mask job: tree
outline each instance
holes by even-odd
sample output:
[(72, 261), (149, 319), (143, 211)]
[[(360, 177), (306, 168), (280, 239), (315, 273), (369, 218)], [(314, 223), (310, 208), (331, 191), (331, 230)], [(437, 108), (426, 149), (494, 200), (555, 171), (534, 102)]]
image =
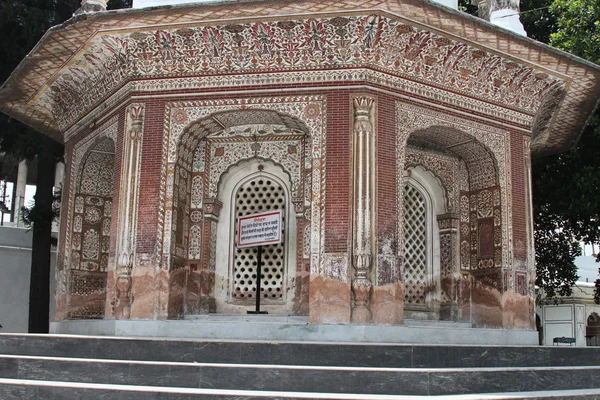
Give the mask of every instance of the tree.
[[(534, 159), (532, 165), (533, 172), (534, 234), (536, 254), (536, 285), (544, 291), (546, 299), (551, 299), (557, 295), (568, 296), (578, 278), (575, 257), (581, 254), (580, 242), (600, 244), (600, 145), (600, 111), (597, 110), (586, 126), (576, 147), (566, 153)], [(520, 18), (530, 38), (546, 43), (600, 65), (600, 0), (521, 0), (520, 6), (521, 12)], [(459, 8), (476, 16), (475, 0), (459, 0)], [(596, 280), (595, 301), (600, 305), (600, 279)]]
[[(53, 200), (54, 166), (63, 155), (63, 146), (44, 135), (31, 129), (0, 113), (0, 152), (11, 154), (22, 160), (31, 160), (37, 156), (38, 164), (36, 181), (35, 212), (29, 215), (33, 230), (32, 257), (30, 285), (29, 333), (47, 333), (49, 329), (49, 304), (51, 237), (51, 227), (53, 216)], [(4, 82), (19, 63), (37, 43), (46, 30), (69, 19), (80, 4), (80, 0), (3, 0), (0, 4), (0, 35), (3, 39), (0, 44), (0, 82)], [(131, 0), (111, 0), (108, 8), (120, 8), (131, 7)]]
[[(533, 159), (533, 187), (537, 285), (542, 288), (551, 299), (555, 294), (570, 295), (572, 286), (578, 278), (574, 258), (581, 254), (579, 242), (600, 244), (600, 146), (600, 113), (598, 109), (588, 122), (576, 147), (566, 153)], [(595, 63), (600, 63), (600, 0), (524, 0), (524, 6), (538, 9), (530, 13), (525, 12), (522, 20), (530, 36)], [(595, 300), (600, 303), (600, 278), (596, 283)], [(522, 11), (528, 10), (523, 6)]]

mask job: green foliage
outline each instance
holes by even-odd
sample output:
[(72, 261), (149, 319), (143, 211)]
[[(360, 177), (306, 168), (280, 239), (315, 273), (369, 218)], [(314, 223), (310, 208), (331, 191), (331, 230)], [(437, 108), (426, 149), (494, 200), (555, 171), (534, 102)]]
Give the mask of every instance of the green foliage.
[(557, 31), (556, 20), (556, 16), (550, 9), (553, 0), (521, 0), (520, 7), (521, 14), (520, 19), (529, 37), (544, 43), (549, 43), (551, 33)]
[(555, 228), (560, 224), (561, 219), (550, 217), (541, 212), (536, 215), (536, 226), (534, 232), (536, 251), (535, 257), (536, 265), (536, 286), (543, 289), (538, 296), (538, 301), (554, 299), (557, 295), (562, 296), (570, 296), (572, 292), (572, 287), (578, 279), (577, 268), (573, 259), (581, 254), (581, 248), (578, 242), (574, 240), (570, 232)]
[(459, 10), (460, 10), (474, 16), (477, 16), (477, 4), (476, 0), (459, 0), (458, 2), (458, 6)]
[(550, 9), (553, 14), (557, 16), (557, 30), (551, 34), (550, 44), (600, 65), (600, 0), (554, 0)]
[(52, 195), (52, 206), (50, 210), (41, 210), (36, 205), (35, 201), (31, 201), (27, 207), (22, 207), (22, 217), (23, 221), (26, 226), (31, 227), (35, 224), (36, 221), (43, 220), (57, 221), (60, 215), (60, 207), (61, 203), (62, 191), (58, 190)]
[[(572, 285), (576, 269), (574, 261), (579, 245), (573, 241), (600, 244), (600, 145), (600, 113), (598, 109), (586, 126), (576, 147), (568, 152), (539, 159), (533, 161), (533, 188), (535, 223), (537, 283), (550, 297), (554, 294), (567, 295), (566, 287)], [(532, 8), (549, 7), (521, 17), (530, 36), (595, 63), (600, 63), (600, 0), (524, 0), (522, 4)], [(600, 304), (600, 279), (596, 282), (595, 301)], [(539, 14), (540, 20), (534, 19)]]

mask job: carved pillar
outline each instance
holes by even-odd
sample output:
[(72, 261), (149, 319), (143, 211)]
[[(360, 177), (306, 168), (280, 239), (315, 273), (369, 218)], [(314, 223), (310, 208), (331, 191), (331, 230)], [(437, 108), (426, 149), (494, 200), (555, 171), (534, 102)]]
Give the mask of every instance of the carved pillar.
[[(55, 179), (53, 189), (53, 194), (56, 195), (60, 191), (62, 191), (63, 181), (64, 181), (65, 165), (62, 161), (55, 164)], [(52, 226), (52, 232), (58, 232), (59, 228), (59, 219), (53, 221)]]
[(137, 226), (137, 214), (140, 178), (144, 112), (145, 108), (144, 104), (131, 104), (126, 111), (126, 118), (125, 133), (123, 140), (119, 198), (116, 255), (116, 288), (114, 302), (114, 314), (117, 319), (130, 319), (130, 309), (133, 298), (131, 289), (132, 283), (131, 275), (134, 263)]
[(203, 249), (202, 254), (202, 264), (199, 271), (195, 272), (196, 276), (193, 278), (197, 280), (198, 286), (198, 301), (197, 305), (199, 313), (212, 313), (216, 312), (216, 305), (214, 296), (215, 274), (215, 269), (217, 237), (217, 222), (222, 208), (222, 204), (217, 198), (206, 198), (203, 200), (204, 216)]
[(296, 262), (295, 281), (296, 286), (293, 310), (296, 315), (309, 315), (309, 289), (310, 267), (310, 262), (309, 237), (304, 235), (305, 230), (310, 228), (310, 220), (307, 219), (305, 213), (304, 198), (292, 199), (295, 212), (297, 232)]
[(14, 217), (13, 221), (15, 227), (24, 227), (24, 223), (22, 219), (22, 209), (25, 205), (25, 195), (27, 180), (28, 167), (27, 162), (24, 160), (19, 163), (18, 168), (16, 187), (16, 196), (12, 208), (14, 213)]
[(351, 319), (352, 323), (367, 323), (371, 322), (370, 299), (372, 284), (370, 279), (372, 260), (372, 244), (374, 212), (373, 180), (374, 172), (374, 148), (373, 107), (375, 100), (367, 96), (360, 96), (353, 99), (354, 111), (353, 142), (353, 157), (354, 199), (353, 260), (354, 274), (352, 282), (353, 301)]
[(440, 241), (440, 276), (441, 288), (440, 311), (440, 318), (444, 320), (456, 320), (458, 317), (458, 290), (457, 286), (459, 283), (456, 278), (457, 274), (459, 237), (459, 228), (460, 220), (457, 214), (448, 213), (437, 216)]

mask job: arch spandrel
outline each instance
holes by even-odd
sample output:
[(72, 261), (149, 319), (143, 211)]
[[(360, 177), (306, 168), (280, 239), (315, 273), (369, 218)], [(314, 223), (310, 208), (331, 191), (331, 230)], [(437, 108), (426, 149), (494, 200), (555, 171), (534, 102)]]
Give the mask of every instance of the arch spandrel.
[(407, 149), (405, 170), (417, 167), (421, 167), (435, 179), (439, 182), (439, 186), (443, 189), (443, 195), (438, 198), (444, 199), (446, 210), (445, 212), (450, 212), (455, 213), (459, 212), (459, 195), (460, 185), (458, 180), (460, 171), (460, 160), (452, 154), (446, 154), (435, 151), (430, 151), (409, 145)]

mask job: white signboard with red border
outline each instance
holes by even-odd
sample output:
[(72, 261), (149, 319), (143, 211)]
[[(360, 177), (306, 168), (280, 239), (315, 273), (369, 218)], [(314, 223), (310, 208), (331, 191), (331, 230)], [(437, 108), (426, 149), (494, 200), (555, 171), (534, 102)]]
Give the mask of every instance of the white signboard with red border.
[(236, 243), (238, 248), (260, 246), (281, 243), (282, 239), (282, 210), (276, 210), (240, 217), (238, 220)]

